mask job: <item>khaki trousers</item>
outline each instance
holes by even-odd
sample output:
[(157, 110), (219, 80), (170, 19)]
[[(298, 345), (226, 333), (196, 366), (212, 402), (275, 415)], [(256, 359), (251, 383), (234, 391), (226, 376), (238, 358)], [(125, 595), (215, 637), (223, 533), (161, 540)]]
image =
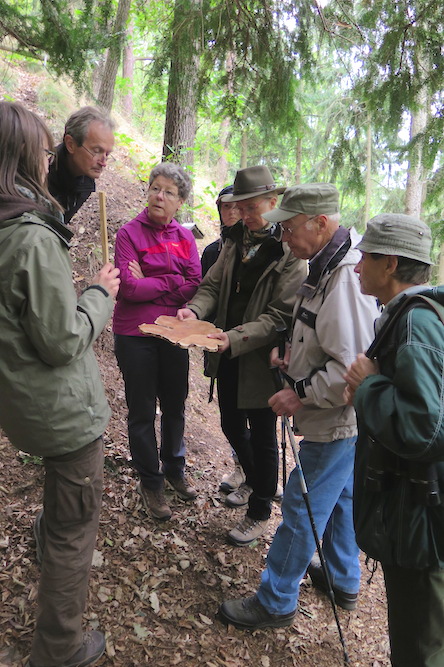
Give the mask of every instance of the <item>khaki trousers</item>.
[(44, 457), (45, 477), (43, 505), (44, 517), (42, 524), (44, 547), (39, 588), (37, 618), (30, 659), (34, 667), (57, 667), (72, 656), (83, 644), (82, 617), (85, 608), (89, 575), (98, 528), (103, 482), (103, 442), (102, 437), (76, 451), (59, 457)]

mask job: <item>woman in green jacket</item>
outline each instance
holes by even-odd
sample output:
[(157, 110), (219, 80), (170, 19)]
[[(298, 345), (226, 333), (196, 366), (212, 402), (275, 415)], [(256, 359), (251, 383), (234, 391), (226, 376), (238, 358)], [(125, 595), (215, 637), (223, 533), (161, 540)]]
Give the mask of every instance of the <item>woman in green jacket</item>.
[(0, 424), (14, 447), (42, 457), (45, 470), (44, 519), (40, 522), (38, 534), (44, 544), (38, 598), (38, 614), (28, 667), (91, 665), (99, 659), (105, 648), (104, 635), (99, 631), (82, 634), (82, 616), (86, 600), (88, 580), (98, 526), (103, 476), (103, 433), (110, 415), (92, 346), (111, 314), (119, 285), (118, 270), (107, 264), (93, 279), (93, 283), (78, 299), (73, 286), (68, 245), (73, 233), (64, 226), (60, 207), (48, 192), (46, 181), (49, 165), (54, 156), (52, 136), (40, 118), (19, 104), (2, 102), (0, 106), (0, 327), (2, 334), (0, 353), (0, 385), (3, 391), (0, 406)]

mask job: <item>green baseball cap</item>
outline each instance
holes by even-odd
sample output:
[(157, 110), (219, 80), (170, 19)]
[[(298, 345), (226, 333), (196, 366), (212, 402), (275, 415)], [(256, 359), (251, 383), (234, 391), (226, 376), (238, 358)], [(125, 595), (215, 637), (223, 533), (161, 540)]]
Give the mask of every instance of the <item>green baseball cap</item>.
[(396, 214), (385, 213), (373, 217), (367, 224), (366, 230), (361, 240), (356, 247), (363, 252), (404, 257), (418, 261), (429, 265), (433, 264), (430, 255), (432, 245), (431, 230), (426, 224), (416, 217), (398, 213)]
[(339, 192), (333, 184), (327, 183), (308, 183), (290, 187), (286, 189), (279, 207), (262, 215), (262, 217), (271, 222), (283, 222), (299, 214), (305, 214), (309, 216), (314, 216), (323, 214), (328, 216), (339, 212)]

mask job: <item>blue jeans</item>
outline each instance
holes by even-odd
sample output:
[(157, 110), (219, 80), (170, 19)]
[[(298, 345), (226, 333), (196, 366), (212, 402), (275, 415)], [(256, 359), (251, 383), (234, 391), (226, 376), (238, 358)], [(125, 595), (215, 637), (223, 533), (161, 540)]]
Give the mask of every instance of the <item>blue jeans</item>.
[[(333, 586), (345, 592), (358, 593), (360, 580), (359, 551), (355, 539), (352, 508), (354, 456), (356, 437), (326, 443), (302, 441), (299, 455), (308, 490), (308, 494), (318, 534), (323, 544), (323, 549)], [(299, 480), (299, 473), (295, 468), (289, 477), (282, 504), (283, 519), (277, 530), (267, 557), (267, 566), (262, 575), (262, 581), (257, 593), (259, 600), (269, 613), (284, 614), (294, 611), (297, 606), (300, 583), (314, 554), (316, 547)]]

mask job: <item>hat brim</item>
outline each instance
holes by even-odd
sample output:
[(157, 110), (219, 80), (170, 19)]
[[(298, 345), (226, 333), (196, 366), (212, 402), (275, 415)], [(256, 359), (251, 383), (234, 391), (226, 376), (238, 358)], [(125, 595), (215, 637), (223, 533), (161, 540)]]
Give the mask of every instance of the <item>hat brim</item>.
[(292, 211), (287, 211), (280, 208), (276, 208), (266, 213), (262, 214), (261, 218), (262, 217), (268, 221), (274, 223), (278, 223), (283, 222), (290, 219), (290, 218), (295, 217), (299, 213)]
[(380, 245), (366, 241), (367, 240), (363, 239), (355, 246), (357, 250), (370, 254), (374, 253), (376, 254), (389, 256), (402, 257), (420, 262), (432, 266), (433, 262), (429, 256), (419, 257), (418, 253), (404, 249), (396, 248), (386, 244)]
[(257, 192), (247, 193), (235, 195), (224, 195), (220, 198), (222, 202), (231, 202), (240, 201), (260, 196), (273, 194), (274, 195), (279, 195), (283, 193), (286, 189), (285, 187), (280, 187), (272, 190), (265, 190)]

